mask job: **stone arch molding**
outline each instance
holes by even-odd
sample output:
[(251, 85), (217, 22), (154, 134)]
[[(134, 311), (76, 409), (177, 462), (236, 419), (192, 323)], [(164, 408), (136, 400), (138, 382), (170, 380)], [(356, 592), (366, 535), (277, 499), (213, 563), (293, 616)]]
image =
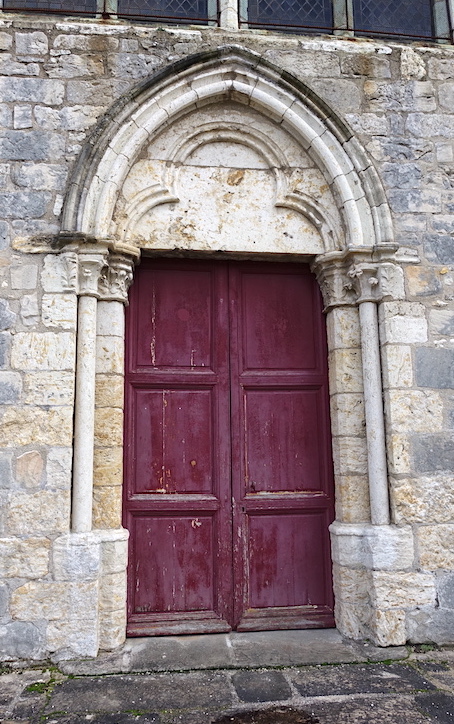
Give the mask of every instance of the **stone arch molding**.
[[(79, 158), (64, 205), (62, 227), (63, 233), (81, 233), (97, 239), (134, 243), (133, 229), (137, 221), (159, 205), (179, 203), (178, 176), (181, 165), (197, 147), (210, 143), (214, 137), (241, 144), (254, 151), (274, 175), (274, 207), (297, 211), (320, 233), (324, 253), (346, 249), (381, 246), (392, 241), (392, 229), (385, 195), (376, 171), (359, 143), (345, 123), (305, 85), (256, 54), (238, 47), (230, 46), (187, 59), (137, 87), (127, 98), (114, 106), (99, 125)], [(281, 170), (286, 164), (285, 149), (252, 125), (237, 125), (233, 128), (224, 123), (209, 123), (169, 150), (165, 177), (137, 193), (117, 222), (113, 223), (117, 203), (129, 172), (151, 139), (190, 113), (221, 102), (232, 102), (253, 110), (287, 133), (320, 170), (331, 193), (340, 216), (342, 229), (323, 204), (302, 189), (293, 187)]]

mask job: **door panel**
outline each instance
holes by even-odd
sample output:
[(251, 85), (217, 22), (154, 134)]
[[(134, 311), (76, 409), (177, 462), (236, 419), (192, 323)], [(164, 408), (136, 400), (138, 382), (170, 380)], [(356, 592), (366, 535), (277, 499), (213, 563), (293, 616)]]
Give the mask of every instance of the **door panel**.
[(333, 516), (333, 489), (328, 407), (326, 344), (319, 290), (306, 265), (168, 260), (144, 260), (131, 291), (127, 330), (125, 489), (125, 524), (131, 532), (128, 589), (128, 634), (135, 635), (254, 629), (333, 626), (328, 526)]

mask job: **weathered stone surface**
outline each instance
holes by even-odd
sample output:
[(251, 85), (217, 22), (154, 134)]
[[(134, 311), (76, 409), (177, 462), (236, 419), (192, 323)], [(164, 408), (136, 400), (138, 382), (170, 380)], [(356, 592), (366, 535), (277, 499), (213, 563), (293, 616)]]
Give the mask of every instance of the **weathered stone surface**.
[(44, 294), (42, 300), (42, 316), (43, 322), (46, 327), (54, 327), (73, 330), (76, 328), (77, 314), (77, 300), (74, 294)]
[(3, 221), (0, 221), (0, 250), (4, 250), (4, 249), (8, 248), (10, 235), (9, 234), (9, 228), (7, 222)]
[(70, 445), (72, 440), (72, 420), (73, 412), (71, 407), (60, 407), (47, 409), (28, 407), (13, 409), (9, 407), (5, 411), (1, 419), (0, 434), (0, 445), (7, 447), (23, 446), (40, 444), (45, 445)]
[(336, 519), (345, 523), (359, 523), (368, 522), (370, 518), (370, 508), (368, 478), (364, 475), (336, 475)]
[(121, 573), (124, 574), (127, 565), (128, 549), (128, 539), (122, 540), (103, 540), (101, 546), (101, 559), (103, 576), (104, 575)]
[(362, 392), (363, 388), (362, 383), (362, 362), (360, 350), (352, 349), (338, 349), (332, 351), (329, 356), (330, 389), (332, 393), (337, 392)]
[(333, 435), (360, 436), (364, 433), (365, 426), (364, 413), (364, 399), (362, 395), (350, 393), (351, 394), (338, 394), (331, 397), (331, 418)]
[(71, 78), (91, 76), (97, 77), (103, 75), (104, 68), (102, 59), (95, 56), (89, 58), (78, 55), (62, 55), (64, 56), (52, 57), (49, 62), (45, 67), (47, 73), (50, 78)]
[(454, 239), (452, 236), (443, 234), (426, 234), (424, 237), (424, 252), (428, 261), (437, 263), (438, 264), (452, 264), (454, 261)]
[(16, 621), (1, 625), (0, 623), (0, 655), (3, 660), (30, 659), (37, 659), (41, 658), (44, 647), (43, 637), (37, 627), (31, 623)]
[(432, 296), (439, 293), (441, 290), (441, 284), (439, 279), (436, 274), (432, 269), (418, 266), (408, 266), (405, 271), (406, 278), (410, 295), (420, 297)]
[(47, 482), (47, 488), (52, 489), (59, 488), (69, 490), (71, 482), (72, 462), (72, 448), (52, 447), (48, 448), (46, 472)]
[(21, 394), (22, 386), (22, 380), (20, 375), (14, 372), (0, 371), (0, 404), (10, 404), (18, 402)]
[(454, 524), (441, 524), (434, 526), (424, 525), (419, 527), (416, 534), (418, 543), (420, 563), (422, 568), (426, 570), (435, 570), (439, 569), (452, 570), (454, 566)]
[[(63, 136), (49, 131), (8, 130), (0, 133), (0, 160), (17, 161), (56, 161), (63, 157), (65, 144)], [(14, 194), (15, 204), (26, 203), (27, 194), (23, 192), (11, 192)], [(29, 195), (30, 199), (49, 198), (44, 192), (36, 191)], [(25, 205), (21, 207), (26, 210), (14, 215), (10, 210), (8, 217), (20, 218), (28, 215)], [(40, 216), (42, 214), (33, 213), (32, 217)], [(7, 204), (7, 197), (1, 202)]]
[(123, 339), (118, 337), (97, 336), (97, 371), (100, 373), (111, 373), (122, 374), (124, 367), (124, 343)]
[(101, 650), (111, 651), (125, 642), (126, 618), (126, 611), (124, 605), (121, 610), (109, 611), (100, 610), (99, 637), (99, 646)]
[(334, 462), (334, 468), (336, 475), (353, 475), (358, 474), (363, 475), (367, 473), (367, 456), (366, 441), (364, 437), (351, 436), (353, 437), (342, 436), (333, 440)]
[[(51, 620), (47, 628), (46, 644), (51, 652), (59, 652), (53, 656), (55, 660), (61, 661), (83, 657), (95, 657), (99, 649), (99, 638), (97, 620), (90, 617), (83, 618), (83, 611), (75, 606), (71, 610), (71, 616), (63, 620)], [(86, 606), (86, 611), (96, 610), (95, 594), (92, 601), (83, 601), (82, 605)]]
[(48, 538), (34, 538), (27, 540), (21, 540), (10, 538), (0, 538), (0, 575), (9, 578), (28, 578), (37, 579), (41, 577), (46, 576), (49, 571), (49, 558), (50, 542)]
[(405, 644), (407, 639), (405, 627), (405, 612), (401, 609), (378, 610), (373, 611), (372, 620), (372, 628), (376, 644), (380, 646), (400, 646)]
[(70, 501), (68, 491), (50, 491), (43, 490), (33, 493), (18, 493), (11, 501), (8, 513), (7, 530), (10, 535), (27, 535), (41, 533), (49, 534), (68, 531), (69, 525)]
[(37, 292), (33, 294), (23, 295), (20, 301), (20, 315), (22, 323), (26, 326), (35, 326), (39, 321), (39, 305)]
[(440, 607), (444, 609), (450, 609), (454, 611), (454, 573), (450, 573), (444, 574), (444, 573), (437, 576), (437, 586), (439, 602)]
[(373, 581), (373, 589), (371, 595), (378, 609), (385, 610), (390, 608), (409, 609), (416, 606), (435, 605), (436, 591), (434, 577), (428, 573), (420, 573), (413, 571), (408, 573), (385, 571), (373, 571), (372, 575)]
[(417, 390), (408, 390), (404, 391), (394, 390), (389, 390), (385, 398), (385, 407), (388, 418), (388, 423), (396, 433), (421, 432), (435, 432), (443, 429), (443, 402), (438, 394)]
[[(0, 299), (0, 330), (7, 330), (11, 328), (14, 323), (16, 316), (11, 310), (8, 302), (4, 299)], [(4, 335), (3, 340), (7, 339)]]
[(415, 350), (415, 364), (416, 382), (419, 387), (428, 387), (436, 389), (450, 389), (454, 388), (454, 351), (447, 349), (435, 349), (422, 347)]
[(30, 405), (72, 405), (74, 400), (74, 374), (71, 372), (62, 372), (54, 371), (48, 372), (47, 371), (26, 373), (23, 377), (24, 381), (24, 403)]
[(441, 435), (433, 435), (415, 436), (412, 441), (412, 449), (414, 462), (416, 471), (420, 473), (429, 473), (441, 471), (452, 471), (454, 464), (454, 445), (452, 435)]
[[(28, 162), (12, 168), (12, 177), (16, 185), (23, 187), (38, 188), (41, 190), (51, 191), (55, 190), (64, 191), (67, 174), (67, 169), (63, 166), (57, 164)], [(55, 291), (50, 289), (45, 291)], [(57, 291), (63, 291), (59, 288)]]
[(92, 534), (72, 534), (61, 536), (55, 540), (53, 547), (53, 566), (54, 576), (56, 581), (84, 581), (97, 580), (99, 574), (100, 564), (100, 544), (96, 537)]
[(441, 197), (439, 192), (429, 189), (418, 190), (413, 188), (407, 189), (391, 189), (389, 192), (389, 199), (392, 210), (396, 212), (419, 212), (437, 213), (441, 212)]
[(123, 340), (125, 332), (124, 311), (124, 306), (121, 302), (111, 301), (98, 301), (97, 322), (97, 334), (101, 336), (114, 336), (122, 338)]
[(120, 486), (101, 486), (94, 489), (93, 502), (93, 525), (95, 529), (115, 529), (121, 527), (122, 497), (122, 491)]
[(44, 466), (44, 461), (40, 452), (36, 450), (26, 452), (16, 458), (16, 479), (18, 483), (30, 489), (36, 488), (40, 486), (43, 480)]
[(385, 388), (403, 388), (412, 387), (413, 383), (413, 376), (411, 347), (406, 345), (386, 345), (382, 351), (383, 381)]
[(13, 123), (14, 129), (25, 129), (33, 127), (33, 121), (32, 108), (30, 105), (24, 106), (15, 106), (13, 113)]
[(450, 644), (453, 642), (454, 620), (454, 610), (432, 609), (425, 609), (423, 608), (412, 611), (407, 614), (407, 633), (409, 642), (434, 642), (438, 644)]
[(19, 32), (15, 34), (16, 50), (19, 55), (46, 55), (48, 51), (48, 41), (47, 37), (43, 32), (35, 31), (36, 32), (22, 33)]
[(398, 475), (404, 474), (408, 475), (410, 473), (412, 466), (410, 452), (410, 438), (404, 434), (392, 434), (387, 436), (387, 449), (389, 470), (391, 474)]
[(111, 573), (103, 576), (100, 585), (99, 603), (100, 607), (103, 611), (123, 611), (126, 592), (126, 578), (125, 569), (121, 572)]
[(122, 485), (123, 475), (123, 451), (122, 447), (110, 447), (104, 448), (95, 448), (94, 455), (94, 484), (111, 486), (118, 485)]
[(93, 604), (97, 598), (97, 583), (70, 583), (66, 581), (61, 583), (53, 582), (39, 582), (31, 581), (16, 589), (11, 596), (11, 613), (17, 620), (35, 620), (44, 619), (50, 621), (58, 621), (72, 615), (77, 619), (92, 618), (89, 614), (94, 611)]
[(408, 309), (404, 308), (409, 304), (404, 302), (401, 306), (394, 302), (382, 305), (384, 308), (382, 316), (383, 322), (381, 330), (384, 342), (407, 345), (413, 343), (426, 342), (428, 337), (427, 328), (427, 322), (423, 315), (425, 310), (419, 304), (413, 304)]
[(38, 273), (38, 268), (36, 264), (25, 263), (21, 260), (12, 265), (11, 270), (11, 285), (13, 289), (25, 289), (30, 290), (36, 288)]
[(3, 50), (7, 50), (11, 48), (13, 39), (12, 39), (11, 35), (5, 32), (0, 32), (0, 50), (5, 51)]
[(122, 376), (118, 375), (110, 375), (98, 374), (96, 377), (96, 398), (95, 403), (97, 407), (118, 407), (122, 409), (124, 402), (124, 380)]
[(232, 675), (232, 682), (236, 692), (240, 700), (246, 702), (263, 702), (288, 699), (291, 695), (291, 690), (281, 672), (275, 671), (268, 671), (266, 675), (260, 672), (248, 671), (240, 671)]
[(75, 362), (75, 340), (73, 334), (66, 332), (56, 335), (52, 333), (19, 333), (15, 335), (12, 347), (11, 360), (13, 369), (30, 371), (37, 370), (73, 370)]
[(11, 487), (13, 483), (12, 472), (12, 457), (11, 453), (2, 452), (0, 455), (0, 488), (4, 488), (6, 489)]

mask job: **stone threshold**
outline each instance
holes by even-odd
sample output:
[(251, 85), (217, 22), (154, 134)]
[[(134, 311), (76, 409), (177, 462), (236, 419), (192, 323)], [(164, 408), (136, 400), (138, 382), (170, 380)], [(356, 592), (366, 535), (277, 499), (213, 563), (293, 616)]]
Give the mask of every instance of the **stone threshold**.
[(409, 655), (405, 646), (378, 648), (367, 642), (357, 642), (343, 638), (336, 629), (316, 630), (295, 630), (176, 636), (161, 637), (131, 638), (118, 650), (111, 652), (101, 652), (96, 659), (58, 661), (59, 668), (64, 674), (85, 675), (96, 675), (120, 673), (205, 670), (211, 669), (277, 667), (374, 662), (405, 659)]

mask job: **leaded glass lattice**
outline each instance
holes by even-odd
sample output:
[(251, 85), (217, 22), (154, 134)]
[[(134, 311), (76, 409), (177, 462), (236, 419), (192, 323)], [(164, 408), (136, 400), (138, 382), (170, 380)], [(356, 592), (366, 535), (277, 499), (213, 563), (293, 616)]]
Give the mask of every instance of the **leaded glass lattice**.
[(49, 12), (72, 14), (82, 14), (95, 15), (97, 10), (97, 4), (96, 0), (4, 0), (3, 7), (3, 11), (16, 10), (31, 10), (44, 13)]
[(248, 0), (248, 22), (251, 27), (295, 27), (320, 29), (328, 31), (332, 30), (332, 5), (331, 0)]
[(118, 0), (118, 16), (154, 19), (172, 19), (182, 21), (190, 21), (207, 22), (209, 18), (208, 15), (208, 0)]
[(355, 34), (363, 34), (376, 33), (382, 35), (395, 35), (426, 38), (433, 37), (432, 14), (431, 0), (353, 0), (353, 7)]

